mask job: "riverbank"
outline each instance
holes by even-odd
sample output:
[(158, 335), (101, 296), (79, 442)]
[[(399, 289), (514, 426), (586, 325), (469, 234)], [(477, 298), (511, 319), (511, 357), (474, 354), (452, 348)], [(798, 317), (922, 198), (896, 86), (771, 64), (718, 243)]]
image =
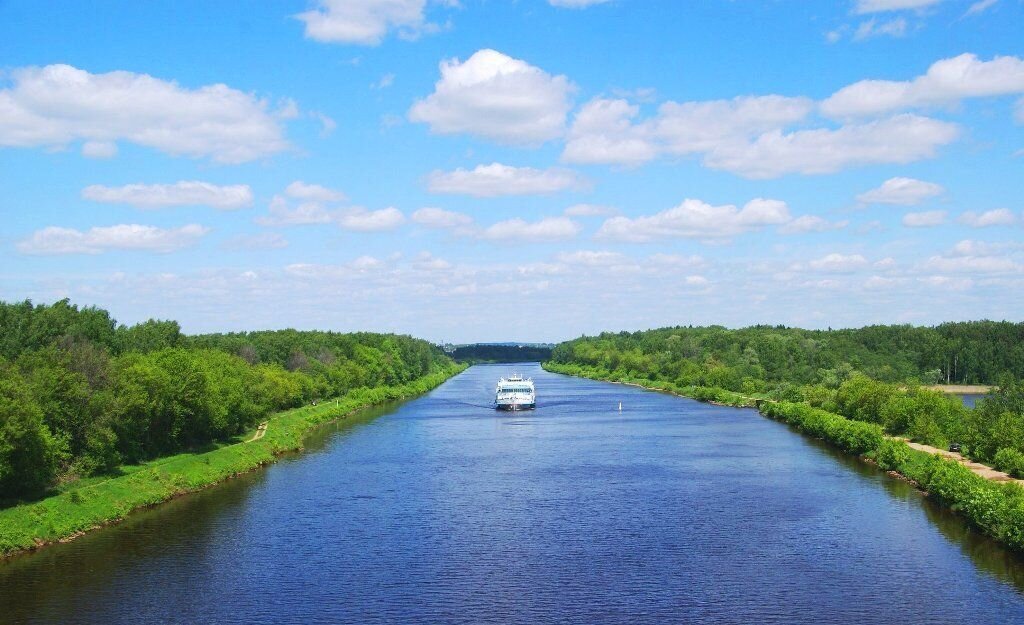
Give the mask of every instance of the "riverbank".
[(133, 511), (154, 506), (179, 496), (199, 490), (271, 463), (281, 454), (302, 449), (304, 436), (317, 426), (343, 418), (361, 409), (425, 393), (466, 368), (458, 364), (400, 386), (356, 389), (339, 398), (279, 413), (243, 437), (244, 441), (202, 453), (182, 454), (136, 467), (125, 467), (121, 475), (75, 488), (45, 499), (0, 510), (0, 556), (5, 557), (58, 542), (67, 542), (89, 531), (121, 521)]
[(990, 385), (958, 385), (954, 384), (948, 385), (940, 385), (929, 386), (926, 388), (944, 393), (960, 395), (984, 395), (990, 393), (994, 387)]
[(925, 495), (933, 498), (967, 519), (969, 523), (994, 539), (1020, 552), (1024, 552), (1024, 489), (1018, 483), (1001, 478), (1003, 474), (983, 465), (977, 465), (993, 475), (983, 475), (954, 458), (913, 448), (907, 441), (886, 436), (882, 428), (876, 424), (853, 420), (802, 403), (780, 402), (743, 395), (722, 389), (705, 387), (680, 387), (670, 383), (631, 379), (617, 380), (607, 372), (573, 365), (561, 365), (551, 362), (542, 364), (545, 369), (552, 372), (624, 383), (718, 404), (736, 407), (756, 407), (762, 415), (785, 423), (805, 434), (829, 443), (851, 454), (873, 463), (886, 472), (905, 479), (919, 488)]

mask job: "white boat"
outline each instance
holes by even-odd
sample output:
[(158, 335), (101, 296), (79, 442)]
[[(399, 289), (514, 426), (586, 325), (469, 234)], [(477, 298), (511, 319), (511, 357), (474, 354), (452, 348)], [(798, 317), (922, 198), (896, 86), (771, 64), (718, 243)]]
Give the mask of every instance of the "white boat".
[(532, 379), (525, 379), (520, 375), (514, 374), (506, 378), (502, 377), (499, 381), (496, 388), (495, 405), (496, 409), (513, 411), (535, 409), (535, 388)]

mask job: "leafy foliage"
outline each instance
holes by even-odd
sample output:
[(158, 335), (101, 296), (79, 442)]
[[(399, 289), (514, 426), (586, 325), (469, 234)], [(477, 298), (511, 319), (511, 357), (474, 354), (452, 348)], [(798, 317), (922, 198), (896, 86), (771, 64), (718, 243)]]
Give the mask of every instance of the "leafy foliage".
[(300, 406), (321, 398), (341, 396), (358, 388), (403, 386), (449, 368), (453, 362), (433, 345), (407, 336), (364, 333), (300, 332), (295, 330), (186, 336), (175, 321), (150, 320), (133, 326), (119, 326), (106, 311), (95, 308), (79, 308), (64, 300), (48, 306), (24, 302), (0, 306), (0, 501), (38, 495), (57, 480), (109, 471), (123, 462), (134, 463), (185, 450), (195, 450), (237, 436), (274, 411)]

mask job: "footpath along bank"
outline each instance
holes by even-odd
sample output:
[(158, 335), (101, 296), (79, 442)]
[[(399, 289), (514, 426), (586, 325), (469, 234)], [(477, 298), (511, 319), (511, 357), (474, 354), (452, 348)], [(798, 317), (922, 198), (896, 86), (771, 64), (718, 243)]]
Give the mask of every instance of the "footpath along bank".
[(222, 447), (203, 453), (188, 453), (155, 460), (125, 474), (87, 485), (35, 502), (0, 510), (0, 558), (58, 542), (66, 542), (89, 531), (118, 522), (135, 510), (150, 507), (187, 493), (193, 492), (269, 464), (282, 454), (302, 449), (305, 436), (315, 427), (344, 418), (359, 410), (425, 393), (465, 369), (466, 365), (454, 364), (446, 369), (399, 386), (355, 389), (342, 397), (279, 413), (244, 437), (244, 442)]

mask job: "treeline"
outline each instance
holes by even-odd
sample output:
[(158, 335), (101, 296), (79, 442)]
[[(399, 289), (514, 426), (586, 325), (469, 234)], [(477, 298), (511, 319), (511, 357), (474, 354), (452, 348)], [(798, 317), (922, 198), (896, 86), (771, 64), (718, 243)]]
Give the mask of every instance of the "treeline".
[(1007, 372), (1017, 377), (1024, 375), (1024, 323), (981, 321), (943, 324), (935, 327), (916, 327), (907, 325), (881, 326), (839, 330), (807, 330), (777, 326), (758, 326), (733, 330), (722, 327), (677, 327), (638, 332), (606, 333), (562, 343), (553, 350), (553, 362), (586, 364), (625, 375), (681, 380), (683, 385), (711, 386), (750, 392), (765, 392), (781, 384), (836, 384), (856, 370), (876, 380), (891, 382), (994, 384)]
[(119, 325), (106, 311), (93, 307), (79, 308), (64, 300), (51, 305), (34, 305), (30, 302), (0, 303), (0, 501), (38, 495), (59, 480), (107, 472), (118, 466), (231, 439), (275, 411), (346, 393), (355, 388), (401, 385), (448, 368), (453, 362), (431, 343), (409, 337), (383, 334), (280, 331), (184, 336), (176, 322), (152, 320), (132, 326)]
[[(969, 457), (1024, 477), (1024, 385), (1018, 382), (1024, 367), (1014, 359), (1021, 346), (1010, 344), (1022, 324), (981, 322), (946, 324), (937, 328), (881, 327), (825, 332), (763, 327), (729, 330), (721, 328), (672, 328), (634, 333), (604, 334), (560, 344), (552, 352), (555, 371), (623, 381), (636, 380), (648, 386), (675, 391), (690, 396), (736, 404), (749, 397), (801, 403), (881, 428), (888, 434), (943, 448), (956, 442)], [(920, 368), (931, 365), (921, 348), (921, 337), (935, 336), (932, 331), (950, 332), (958, 328), (949, 338), (963, 354), (1004, 353), (994, 357), (988, 376), (974, 381), (998, 384), (998, 390), (969, 410), (958, 398), (920, 386), (920, 382), (935, 382), (936, 374)]]
[(455, 347), (450, 353), (455, 362), (466, 362), (473, 363), (480, 362), (503, 363), (526, 362), (535, 362), (547, 360), (551, 357), (552, 348), (543, 346), (517, 345), (474, 344)]

